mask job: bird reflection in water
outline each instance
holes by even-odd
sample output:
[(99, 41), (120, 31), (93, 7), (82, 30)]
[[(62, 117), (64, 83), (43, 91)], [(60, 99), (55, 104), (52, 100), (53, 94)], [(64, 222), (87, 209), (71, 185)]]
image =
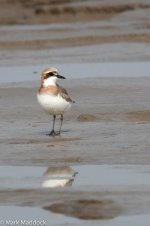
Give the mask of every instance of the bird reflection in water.
[(74, 180), (77, 173), (71, 167), (67, 166), (63, 166), (61, 167), (49, 167), (46, 171), (43, 176), (44, 178), (42, 183), (42, 187), (46, 188), (63, 187), (68, 186), (72, 186)]

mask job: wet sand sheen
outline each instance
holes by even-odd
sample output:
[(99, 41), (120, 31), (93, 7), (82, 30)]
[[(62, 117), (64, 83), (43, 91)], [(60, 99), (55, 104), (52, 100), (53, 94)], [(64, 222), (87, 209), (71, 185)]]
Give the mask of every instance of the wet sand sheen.
[[(0, 18), (1, 24), (20, 24), (25, 23), (34, 24), (41, 23), (58, 22), (75, 21), (73, 20), (80, 21), (85, 21), (95, 19), (109, 19), (114, 16), (118, 14), (130, 11), (134, 11), (138, 9), (142, 9), (149, 8), (149, 2), (145, 0), (144, 2), (135, 1), (123, 3), (116, 1), (111, 2), (107, 1), (103, 2), (93, 1), (92, 5), (90, 1), (81, 2), (83, 1), (74, 2), (76, 1), (69, 2), (71, 1), (47, 1), (47, 0), (43, 2), (37, 1), (36, 2), (32, 1), (21, 2), (16, 0), (15, 5), (10, 2), (11, 1), (3, 0), (0, 7), (4, 9), (1, 12), (1, 16)], [(16, 15), (13, 11), (17, 10), (20, 12)], [(10, 12), (10, 8), (12, 9)], [(9, 11), (9, 15), (7, 15), (8, 13)]]
[[(150, 145), (149, 133), (150, 129), (150, 107), (149, 48), (150, 35), (149, 31), (150, 5), (148, 0), (141, 1), (137, 0), (128, 0), (124, 3), (117, 0), (107, 1), (79, 1), (53, 1), (52, 6), (49, 0), (39, 1), (23, 1), (15, 0), (15, 4), (11, 5), (11, 1), (3, 0), (0, 4), (0, 24), (17, 24), (13, 26), (0, 26), (0, 55), (1, 73), (0, 82), (10, 82), (10, 84), (0, 84), (0, 123), (1, 127), (0, 140), (0, 220), (10, 219), (17, 220), (21, 219), (46, 221), (46, 225), (95, 226), (103, 225), (108, 226), (149, 226), (150, 218), (150, 169), (149, 165), (150, 155), (149, 149)], [(61, 137), (51, 138), (47, 136), (51, 128), (51, 118), (43, 113), (36, 101), (36, 95), (38, 83), (34, 83), (40, 76), (40, 72), (49, 65), (50, 60), (52, 65), (56, 64), (67, 78), (64, 85), (76, 102), (72, 110), (66, 114)], [(53, 24), (42, 25), (40, 24), (50, 22), (58, 22)], [(122, 60), (129, 62), (117, 63)], [(24, 65), (19, 68), (15, 65)], [(3, 225), (6, 222), (0, 221)]]
[(3, 107), (0, 113), (1, 127), (2, 131), (0, 139), (1, 151), (1, 164), (14, 165), (46, 165), (44, 166), (66, 163), (95, 164), (113, 164), (117, 163), (143, 164), (149, 163), (149, 139), (146, 138), (149, 133), (149, 123), (150, 117), (149, 104), (150, 88), (149, 90), (150, 80), (148, 77), (144, 78), (121, 78), (107, 78), (69, 79), (65, 81), (65, 85), (69, 91), (70, 95), (74, 97), (76, 103), (71, 110), (65, 115), (63, 129), (61, 137), (53, 138), (47, 136), (52, 126), (52, 118), (45, 114), (38, 105), (36, 98), (37, 87), (36, 89), (33, 82), (32, 87), (27, 86), (30, 83), (22, 83), (21, 87), (17, 87), (1, 88), (0, 93), (0, 102)]
[[(1, 164), (10, 165), (20, 165), (20, 169), (14, 168), (6, 170), (1, 170), (2, 174), (0, 196), (1, 204), (10, 205), (16, 205), (33, 206), (33, 211), (36, 206), (40, 207), (39, 213), (49, 221), (51, 219), (55, 220), (56, 213), (61, 215), (62, 222), (66, 223), (70, 222), (76, 225), (91, 223), (94, 218), (97, 222), (95, 225), (105, 220), (110, 226), (119, 224), (122, 218), (127, 220), (140, 213), (144, 219), (144, 214), (149, 214), (150, 205), (149, 196), (149, 169), (144, 164), (149, 164), (149, 140), (147, 136), (149, 129), (149, 99), (150, 91), (149, 87), (150, 83), (150, 78), (131, 78), (101, 78), (72, 80), (66, 81), (66, 85), (72, 92), (71, 96), (75, 98), (76, 104), (71, 111), (66, 114), (61, 137), (53, 138), (47, 137), (46, 135), (51, 126), (51, 119), (41, 111), (35, 96), (37, 88), (33, 84), (30, 88), (27, 83), (22, 83), (23, 88), (2, 88), (0, 91), (0, 101), (3, 106), (0, 116), (2, 132), (0, 139)], [(110, 164), (119, 164), (124, 163), (123, 169), (118, 166), (98, 166), (105, 163)], [(126, 164), (139, 164), (136, 169)], [(100, 178), (93, 180), (98, 171)], [(92, 164), (98, 164), (97, 168), (90, 168)], [(72, 166), (73, 171), (69, 168), (63, 168), (67, 166)], [(60, 185), (54, 191), (54, 185)], [(17, 181), (16, 172), (20, 173)], [(14, 177), (8, 174), (15, 172)], [(85, 166), (78, 166), (87, 164), (87, 171)], [(8, 172), (7, 178), (3, 174)], [(61, 168), (58, 170), (55, 169), (56, 166)], [(91, 212), (95, 207), (97, 211)], [(37, 166), (41, 167), (39, 172)], [(34, 171), (36, 175), (31, 175)], [(14, 185), (14, 187), (8, 187)]]

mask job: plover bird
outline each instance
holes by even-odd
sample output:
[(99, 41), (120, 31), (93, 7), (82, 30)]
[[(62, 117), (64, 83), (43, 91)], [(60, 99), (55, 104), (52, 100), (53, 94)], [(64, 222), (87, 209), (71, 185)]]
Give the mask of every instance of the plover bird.
[[(49, 115), (53, 115), (53, 122), (52, 129), (49, 135), (51, 136), (60, 135), (62, 125), (63, 121), (63, 114), (71, 107), (71, 103), (75, 102), (73, 101), (72, 101), (65, 88), (62, 87), (57, 84), (56, 82), (58, 78), (61, 79), (65, 79), (65, 77), (59, 74), (57, 69), (53, 67), (49, 67), (42, 72), (41, 79), (41, 85), (39, 90), (37, 94), (37, 98), (39, 103), (42, 107)], [(60, 124), (59, 131), (57, 132), (55, 132), (55, 124), (56, 116), (57, 116), (60, 115)]]

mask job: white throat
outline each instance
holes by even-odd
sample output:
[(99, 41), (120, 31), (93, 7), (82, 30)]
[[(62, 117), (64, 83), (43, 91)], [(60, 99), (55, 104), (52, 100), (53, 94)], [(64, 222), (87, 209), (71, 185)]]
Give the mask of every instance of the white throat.
[(44, 80), (43, 86), (46, 87), (51, 86), (55, 86), (56, 84), (57, 77), (53, 76), (54, 77), (50, 77)]

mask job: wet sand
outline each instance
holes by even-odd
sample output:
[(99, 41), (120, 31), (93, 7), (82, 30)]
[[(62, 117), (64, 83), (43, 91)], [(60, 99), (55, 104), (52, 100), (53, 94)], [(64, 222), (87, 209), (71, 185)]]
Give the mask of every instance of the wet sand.
[(114, 164), (118, 163), (131, 164), (149, 164), (149, 138), (148, 140), (150, 116), (149, 103), (150, 89), (149, 91), (150, 78), (113, 78), (77, 79), (79, 80), (71, 79), (65, 80), (65, 85), (76, 102), (72, 107), (71, 111), (66, 113), (63, 129), (62, 136), (54, 138), (48, 137), (47, 133), (51, 130), (52, 118), (44, 113), (38, 104), (36, 98), (36, 93), (39, 87), (24, 87), (22, 82), (21, 87), (0, 88), (0, 102), (3, 107), (0, 114), (1, 122), (1, 156), (0, 163), (3, 165), (37, 165), (42, 166), (68, 163), (73, 164), (83, 164), (87, 163), (92, 164)]
[[(136, 0), (129, 0), (124, 3), (117, 0), (110, 1), (106, 0), (105, 2), (101, 1), (94, 0), (92, 2), (88, 0), (83, 2), (84, 1), (55, 0), (46, 0), (42, 1), (38, 0), (31, 0), (33, 1), (26, 0), (25, 2), (21, 0), (16, 0), (12, 3), (11, 1), (7, 0), (2, 0), (0, 4), (2, 8), (0, 18), (1, 24), (42, 24), (55, 22), (82, 21), (86, 21), (96, 19), (96, 20), (101, 19), (109, 19), (118, 14), (130, 11), (134, 11), (140, 9), (145, 9), (149, 8), (149, 1), (147, 0), (142, 1)], [(10, 12), (10, 8), (12, 9)]]
[(21, 87), (0, 88), (0, 102), (3, 107), (0, 114), (1, 122), (1, 155), (0, 164), (7, 165), (51, 165), (69, 163), (78, 163), (83, 164), (87, 163), (94, 164), (111, 164), (115, 163), (134, 164), (149, 164), (149, 138), (148, 140), (150, 116), (149, 103), (150, 89), (149, 91), (150, 79), (148, 78), (104, 78), (69, 80), (65, 80), (65, 85), (76, 102), (72, 107), (71, 111), (66, 114), (63, 129), (62, 137), (51, 138), (45, 135), (51, 130), (52, 118), (44, 113), (38, 104), (36, 98), (36, 93), (39, 87), (24, 87), (22, 82)]
[[(0, 151), (1, 155), (0, 164), (3, 166), (8, 165), (21, 167), (26, 166), (33, 167), (32, 173), (38, 171), (38, 167), (46, 167), (42, 174), (48, 176), (48, 181), (52, 176), (55, 180), (55, 183), (59, 186), (58, 180), (63, 174), (62, 188), (58, 188), (40, 187), (37, 183), (33, 184), (35, 176), (28, 179), (28, 174), (24, 168), (20, 168), (19, 172), (24, 172), (22, 176), (12, 176), (11, 174), (2, 181), (4, 188), (1, 187), (0, 195), (1, 205), (16, 206), (32, 206), (35, 211), (43, 218), (47, 220), (47, 225), (53, 225), (53, 221), (56, 213), (67, 215), (62, 219), (62, 223), (69, 223), (75, 225), (85, 224), (86, 225), (92, 222), (96, 225), (102, 224), (107, 225), (120, 224), (125, 225), (126, 220), (136, 226), (134, 216), (141, 214), (141, 220), (145, 218), (145, 214), (150, 214), (149, 185), (144, 175), (149, 176), (149, 168), (140, 168), (149, 164), (149, 149), (150, 143), (148, 138), (150, 117), (149, 104), (150, 88), (150, 77), (132, 78), (104, 78), (100, 77), (98, 78), (69, 79), (65, 80), (65, 85), (76, 102), (72, 108), (65, 116), (62, 135), (54, 138), (47, 136), (52, 124), (51, 118), (42, 111), (36, 100), (37, 83), (33, 82), (31, 88), (29, 83), (18, 83), (11, 85), (1, 87), (0, 92), (0, 102), (3, 107), (0, 113), (1, 125)], [(81, 166), (85, 165), (90, 170), (90, 165), (104, 165), (108, 168), (115, 164), (122, 165), (127, 176), (119, 168), (120, 176), (114, 173), (114, 183), (111, 181), (111, 174), (104, 170), (105, 176), (109, 175), (108, 180), (105, 184), (101, 176), (93, 172), (95, 176), (95, 181), (94, 183), (87, 174), (88, 186), (84, 181), (74, 187), (75, 182), (82, 173), (77, 166)], [(62, 166), (74, 167), (78, 173), (69, 185), (70, 175), (73, 171), (68, 170), (69, 176), (66, 170), (61, 172)], [(134, 173), (135, 169), (131, 167), (131, 171), (127, 171), (130, 168), (128, 164), (137, 165), (136, 171), (142, 174), (141, 176), (135, 175), (130, 181), (131, 172)], [(19, 209), (21, 216), (25, 217), (26, 210)], [(56, 171), (52, 167), (58, 167), (55, 176), (51, 173)], [(14, 171), (9, 169), (1, 170), (9, 173)], [(96, 180), (101, 180), (101, 184), (97, 183)], [(30, 187), (24, 187), (23, 182), (27, 185)], [(56, 224), (61, 225), (58, 219)], [(46, 187), (51, 182), (46, 182)], [(36, 208), (36, 207), (44, 208), (42, 210)], [(48, 166), (50, 170), (45, 170)], [(11, 180), (14, 186), (11, 185)], [(147, 225), (146, 220), (144, 225)]]
[(66, 1), (62, 2), (50, 1), (46, 0), (42, 2), (40, 1), (20, 1), (16, 0), (14, 5), (9, 1), (5, 0), (0, 3), (0, 21), (1, 25), (0, 30), (0, 65), (12, 65), (49, 64), (50, 61), (53, 64), (73, 62), (96, 62), (129, 61), (142, 61), (150, 59), (150, 49), (149, 45), (150, 39), (150, 33), (149, 29), (150, 25), (150, 4), (148, 0), (141, 1), (137, 0), (127, 1), (124, 3), (117, 0), (109, 1), (95, 1), (91, 3), (90, 1), (80, 1), (76, 2), (72, 1)]
[[(33, 1), (17, 1), (12, 5), (11, 1), (3, 0), (0, 4), (0, 101), (1, 108), (0, 113), (0, 124), (1, 128), (0, 139), (0, 225), (8, 225), (7, 220), (18, 221), (22, 226), (22, 220), (31, 221), (36, 220), (47, 225), (63, 225), (127, 226), (149, 226), (150, 218), (150, 169), (149, 165), (150, 157), (149, 149), (150, 145), (149, 137), (150, 125), (150, 79), (149, 72), (150, 48), (149, 44), (150, 40), (150, 4), (148, 0), (141, 1), (137, 0), (122, 2), (117, 0), (107, 1), (80, 1)], [(72, 98), (76, 101), (71, 110), (65, 115), (62, 133), (60, 137), (47, 137), (52, 125), (52, 118), (44, 113), (37, 102), (36, 95), (38, 89), (41, 70), (50, 65), (56, 65), (67, 78), (65, 81), (60, 81), (67, 89)]]

